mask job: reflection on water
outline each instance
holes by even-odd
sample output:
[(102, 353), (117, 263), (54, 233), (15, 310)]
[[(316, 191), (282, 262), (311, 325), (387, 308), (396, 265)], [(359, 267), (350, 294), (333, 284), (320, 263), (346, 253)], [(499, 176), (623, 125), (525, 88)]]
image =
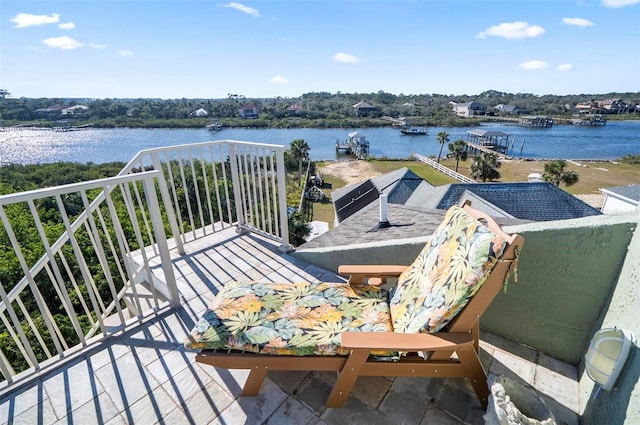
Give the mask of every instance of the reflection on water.
[[(0, 164), (15, 163), (44, 163), (62, 161), (101, 163), (115, 161), (128, 162), (138, 151), (156, 147), (224, 139), (288, 145), (295, 139), (302, 138), (310, 145), (310, 157), (315, 160), (332, 160), (350, 157), (344, 155), (338, 156), (335, 149), (336, 139), (344, 140), (353, 129), (229, 129), (212, 133), (202, 129), (89, 129), (67, 132), (22, 129), (0, 131)], [(628, 155), (640, 155), (640, 121), (609, 122), (603, 127), (554, 126), (548, 129), (535, 129), (503, 124), (487, 124), (482, 127), (493, 130), (502, 131), (511, 135), (509, 155), (533, 159), (548, 158), (583, 159), (615, 159)], [(466, 139), (466, 132), (474, 128), (452, 128), (430, 127), (426, 136), (404, 136), (397, 128), (358, 129), (371, 143), (371, 155), (380, 158), (406, 159), (414, 153), (437, 156), (440, 146), (435, 137), (440, 131), (447, 131), (450, 142), (460, 139)], [(448, 151), (445, 145), (443, 155)]]

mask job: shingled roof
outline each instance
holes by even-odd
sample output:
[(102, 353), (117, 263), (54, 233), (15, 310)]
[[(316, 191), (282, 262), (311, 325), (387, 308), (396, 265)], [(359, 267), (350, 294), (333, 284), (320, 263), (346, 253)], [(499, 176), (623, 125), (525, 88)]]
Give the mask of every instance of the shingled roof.
[(544, 182), (521, 182), (517, 183), (488, 183), (466, 184), (450, 184), (435, 208), (442, 209), (447, 209), (453, 205), (459, 204), (465, 192), (470, 192), (492, 204), (515, 218), (536, 221), (550, 221), (576, 218), (588, 216), (601, 215), (600, 211), (550, 183)]
[(332, 192), (332, 197), (338, 221), (341, 222), (355, 213), (361, 210), (377, 199), (381, 193), (387, 194), (389, 204), (408, 204), (421, 205), (420, 199), (425, 191), (434, 187), (406, 167), (402, 168), (357, 184), (338, 189)]

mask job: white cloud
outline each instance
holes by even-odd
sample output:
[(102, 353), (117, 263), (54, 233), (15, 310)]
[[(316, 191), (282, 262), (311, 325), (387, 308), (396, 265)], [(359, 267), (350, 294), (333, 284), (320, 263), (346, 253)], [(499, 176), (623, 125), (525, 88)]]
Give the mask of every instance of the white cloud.
[(586, 19), (580, 18), (574, 17), (576, 18), (563, 18), (562, 21), (565, 24), (571, 26), (576, 26), (585, 27), (592, 26), (595, 24), (594, 23)]
[(132, 51), (126, 50), (120, 50), (118, 53), (119, 55), (124, 57), (128, 56), (132, 56), (134, 53)]
[(619, 8), (633, 5), (638, 4), (640, 3), (640, 0), (602, 0), (602, 4), (606, 7), (615, 8)]
[(289, 83), (289, 80), (279, 75), (272, 77), (269, 81), (270, 83), (279, 84), (285, 84)]
[(57, 48), (64, 50), (71, 50), (79, 48), (83, 46), (83, 44), (72, 38), (65, 36), (61, 37), (53, 37), (42, 40), (42, 43), (50, 47)]
[(361, 59), (353, 55), (341, 52), (334, 55), (332, 58), (334, 61), (346, 63), (356, 63), (361, 62)]
[(24, 13), (19, 13), (14, 17), (10, 21), (14, 23), (16, 28), (23, 28), (35, 26), (39, 26), (48, 24), (59, 23), (59, 14), (54, 13), (50, 15), (36, 15)]
[(533, 60), (533, 61), (524, 62), (519, 65), (520, 67), (526, 70), (541, 70), (549, 68), (549, 66), (546, 62), (537, 60)]
[(109, 47), (105, 44), (91, 43), (89, 43), (89, 45), (91, 48), (98, 49), (103, 49)]
[(222, 7), (231, 8), (242, 12), (255, 17), (260, 17), (259, 11), (258, 10), (248, 6), (235, 2), (231, 2), (226, 4), (222, 5)]
[(475, 37), (483, 39), (490, 36), (501, 37), (508, 39), (517, 39), (538, 37), (546, 31), (541, 26), (530, 25), (526, 22), (520, 21), (508, 23), (502, 23), (498, 25), (492, 26), (481, 32)]
[(58, 24), (58, 27), (61, 29), (65, 30), (69, 29), (73, 29), (75, 28), (75, 24), (73, 22), (70, 22), (66, 23)]
[(557, 67), (556, 70), (562, 72), (572, 71), (574, 69), (572, 64), (562, 64)]

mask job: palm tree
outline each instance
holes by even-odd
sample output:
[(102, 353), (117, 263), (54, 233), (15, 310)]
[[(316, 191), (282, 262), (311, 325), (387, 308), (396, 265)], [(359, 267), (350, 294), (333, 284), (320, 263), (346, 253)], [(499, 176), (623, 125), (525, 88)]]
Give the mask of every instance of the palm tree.
[(311, 225), (304, 220), (304, 214), (297, 210), (289, 216), (288, 221), (289, 239), (289, 243), (295, 247), (296, 247), (302, 244), (306, 241), (306, 237), (311, 233)]
[(501, 164), (497, 155), (492, 153), (482, 152), (479, 156), (475, 156), (471, 165), (470, 169), (472, 177), (477, 180), (481, 180), (484, 182), (500, 178), (500, 174), (497, 170)]
[(447, 132), (442, 131), (437, 134), (437, 140), (440, 144), (440, 149), (439, 154), (437, 160), (438, 164), (440, 161), (441, 155), (443, 148), (444, 144), (448, 142), (449, 140), (449, 136)]
[(454, 142), (448, 145), (449, 152), (447, 155), (448, 158), (452, 158), (456, 160), (456, 166), (455, 171), (458, 172), (459, 160), (466, 161), (468, 157), (467, 144), (461, 139), (459, 139)]
[(577, 182), (579, 178), (576, 172), (571, 170), (566, 170), (565, 168), (567, 165), (566, 161), (562, 160), (557, 160), (545, 164), (544, 168), (543, 181), (550, 182), (558, 186), (562, 183), (565, 183), (566, 186), (571, 186)]
[(298, 173), (298, 180), (300, 181), (302, 173), (303, 160), (308, 159), (308, 156), (310, 148), (306, 141), (303, 139), (296, 139), (291, 142), (290, 147), (290, 153), (293, 158), (298, 161), (299, 168)]

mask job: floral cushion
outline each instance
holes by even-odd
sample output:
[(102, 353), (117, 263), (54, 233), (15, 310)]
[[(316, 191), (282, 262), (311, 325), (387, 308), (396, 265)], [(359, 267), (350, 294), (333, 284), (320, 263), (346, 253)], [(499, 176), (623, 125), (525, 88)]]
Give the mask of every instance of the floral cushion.
[(340, 345), (340, 335), (347, 331), (392, 332), (388, 301), (388, 292), (383, 289), (366, 285), (353, 285), (338, 283), (229, 283), (217, 294), (203, 316), (197, 323), (185, 344), (189, 349), (232, 349), (258, 353), (294, 355), (332, 354), (348, 354), (348, 350), (342, 349)]
[(437, 332), (449, 323), (463, 308), (486, 280), (506, 245), (504, 240), (470, 215), (462, 208), (454, 206), (447, 213), (444, 220), (435, 231), (432, 237), (414, 262), (399, 278), (397, 284), (391, 295), (390, 306), (394, 331), (405, 333), (428, 332)]

